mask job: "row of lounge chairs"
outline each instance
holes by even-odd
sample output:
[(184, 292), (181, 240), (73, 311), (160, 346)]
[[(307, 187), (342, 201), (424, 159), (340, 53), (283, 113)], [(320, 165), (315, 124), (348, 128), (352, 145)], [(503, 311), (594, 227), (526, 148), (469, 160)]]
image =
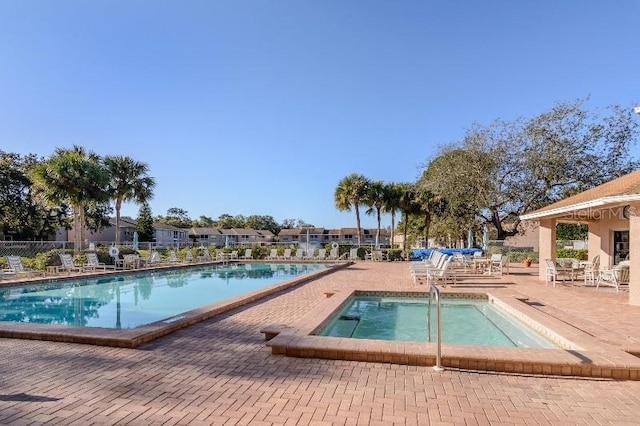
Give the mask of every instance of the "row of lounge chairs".
[(453, 267), (452, 256), (448, 255), (434, 249), (430, 254), (429, 257), (420, 261), (413, 261), (409, 263), (410, 271), (415, 283), (417, 283), (424, 278), (428, 284), (434, 284), (441, 280), (445, 286), (448, 281), (452, 281), (454, 284), (457, 280), (456, 274)]
[(271, 249), (269, 254), (266, 258), (266, 260), (291, 260), (295, 261), (312, 260), (318, 261), (329, 260), (339, 260), (338, 249), (332, 247), (327, 258), (327, 250), (323, 248), (321, 249), (306, 251), (303, 249), (297, 249), (294, 254), (293, 249), (286, 248), (281, 256), (278, 253), (278, 249)]
[[(244, 255), (239, 255), (237, 250), (226, 253), (218, 252), (214, 260), (209, 251), (205, 249), (201, 251), (200, 255), (194, 257), (193, 253), (189, 250), (185, 252), (184, 258), (179, 258), (174, 250), (169, 250), (165, 259), (155, 250), (151, 252), (149, 256), (142, 257), (137, 254), (127, 254), (115, 260), (115, 264), (108, 264), (100, 261), (97, 254), (93, 252), (85, 253), (86, 262), (77, 263), (70, 253), (59, 253), (61, 266), (51, 267), (53, 272), (64, 272), (69, 273), (76, 272), (105, 271), (109, 269), (116, 270), (137, 269), (141, 267), (163, 266), (175, 264), (236, 260), (253, 260), (253, 249), (246, 249)], [(283, 255), (279, 256), (277, 249), (272, 249), (266, 260), (339, 260), (338, 249), (332, 249), (327, 257), (327, 249), (320, 249), (307, 252), (299, 248), (293, 255), (291, 249), (285, 249)], [(7, 267), (0, 270), (0, 278), (44, 276), (46, 271), (27, 268), (22, 262), (20, 256), (10, 256), (5, 256)]]
[(480, 252), (474, 256), (465, 256), (456, 252), (451, 256), (437, 250), (433, 250), (428, 258), (423, 260), (410, 262), (410, 271), (415, 283), (422, 279), (426, 279), (428, 283), (433, 283), (441, 281), (444, 286), (448, 282), (456, 283), (458, 278), (458, 271), (461, 269), (466, 272), (472, 268), (474, 272), (489, 275), (497, 274), (501, 276), (505, 273), (509, 274), (509, 267), (508, 256), (499, 253), (491, 255), (491, 258), (483, 258)]

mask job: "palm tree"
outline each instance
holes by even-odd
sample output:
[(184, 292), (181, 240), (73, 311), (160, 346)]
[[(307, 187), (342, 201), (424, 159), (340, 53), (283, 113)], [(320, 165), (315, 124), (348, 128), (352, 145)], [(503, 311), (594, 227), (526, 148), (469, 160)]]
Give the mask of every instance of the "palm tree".
[(442, 214), (444, 206), (444, 201), (441, 196), (435, 194), (429, 190), (421, 187), (416, 187), (415, 197), (416, 209), (424, 216), (424, 228), (425, 248), (429, 247), (428, 238), (429, 240), (429, 232), (433, 215), (438, 216)]
[(358, 247), (361, 243), (361, 229), (359, 207), (365, 198), (367, 191), (369, 181), (365, 176), (355, 173), (345, 177), (339, 181), (338, 185), (335, 190), (334, 196), (334, 200), (336, 208), (341, 211), (351, 211), (352, 206), (355, 209), (356, 216), (358, 239)]
[(136, 161), (128, 156), (115, 155), (104, 157), (104, 163), (109, 173), (109, 190), (111, 197), (115, 202), (116, 220), (116, 245), (120, 243), (120, 213), (123, 202), (133, 201), (139, 204), (144, 204), (153, 197), (153, 191), (155, 184), (155, 178), (148, 176), (149, 167), (146, 163)]
[(377, 220), (376, 249), (379, 248), (381, 221), (381, 213), (385, 203), (385, 184), (381, 181), (372, 181), (369, 185), (365, 198), (365, 202), (369, 207), (365, 213), (371, 215), (375, 212)]
[(74, 145), (71, 149), (56, 148), (53, 155), (47, 160), (37, 164), (30, 170), (29, 174), (35, 188), (47, 203), (54, 206), (71, 205), (73, 214), (74, 244), (74, 251), (81, 251), (84, 240), (83, 235), (85, 225), (85, 207), (106, 202), (108, 198), (108, 175), (105, 168), (98, 155), (79, 146)]
[(410, 215), (417, 211), (416, 202), (415, 204), (416, 192), (415, 185), (411, 183), (399, 183), (398, 187), (400, 195), (399, 200), (399, 209), (402, 211), (404, 224), (403, 231), (403, 250), (406, 255), (407, 247), (407, 234)]
[(393, 244), (395, 237), (395, 218), (396, 212), (400, 210), (400, 204), (401, 192), (400, 185), (396, 183), (387, 183), (384, 188), (384, 202), (383, 211), (391, 214), (391, 243), (393, 248)]

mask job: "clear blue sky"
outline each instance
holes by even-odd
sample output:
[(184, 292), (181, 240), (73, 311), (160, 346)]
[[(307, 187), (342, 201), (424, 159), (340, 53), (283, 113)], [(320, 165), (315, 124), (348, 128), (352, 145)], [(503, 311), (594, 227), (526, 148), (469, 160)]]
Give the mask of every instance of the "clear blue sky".
[[(222, 214), (271, 215), (277, 221), (296, 218), (323, 227), (355, 226), (354, 214), (335, 211), (332, 195), (339, 179), (353, 172), (388, 182), (414, 181), (438, 145), (459, 140), (474, 122), (486, 124), (498, 118), (532, 117), (560, 102), (590, 96), (589, 109), (615, 104), (632, 107), (640, 98), (640, 0), (446, 1), (305, 0), (251, 1), (113, 1), (0, 1), (0, 150), (48, 157), (56, 147), (83, 146), (100, 154), (123, 154), (148, 163), (158, 185), (151, 207), (154, 214), (163, 214), (171, 207), (184, 208), (193, 219), (203, 215), (215, 218)], [(136, 217), (138, 206), (128, 205), (122, 212)], [(364, 218), (363, 226), (375, 227), (374, 218)]]

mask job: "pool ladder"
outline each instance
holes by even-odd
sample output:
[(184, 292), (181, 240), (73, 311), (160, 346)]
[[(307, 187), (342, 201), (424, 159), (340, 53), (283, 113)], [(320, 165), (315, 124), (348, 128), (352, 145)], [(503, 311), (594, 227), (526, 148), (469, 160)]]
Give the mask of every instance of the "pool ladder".
[(431, 321), (431, 303), (434, 298), (436, 302), (436, 318), (437, 336), (437, 340), (436, 365), (432, 368), (437, 371), (443, 371), (444, 369), (441, 363), (441, 313), (440, 292), (436, 285), (430, 284), (430, 295), (428, 304), (427, 325), (427, 329), (428, 341), (431, 342), (431, 329), (430, 325)]

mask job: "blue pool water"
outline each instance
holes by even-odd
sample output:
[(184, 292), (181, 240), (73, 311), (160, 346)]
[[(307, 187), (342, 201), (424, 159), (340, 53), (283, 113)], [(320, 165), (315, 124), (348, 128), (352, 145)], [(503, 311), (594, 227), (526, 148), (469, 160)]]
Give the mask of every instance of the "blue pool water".
[(121, 329), (132, 328), (172, 317), (185, 312), (275, 284), (292, 278), (329, 267), (323, 264), (281, 264), (254, 263), (244, 264), (217, 265), (183, 268), (173, 270), (122, 275), (111, 275), (98, 278), (23, 286), (0, 289), (0, 321), (71, 325)]
[[(356, 297), (329, 322), (318, 334), (329, 336), (389, 340), (415, 341), (417, 342), (436, 341), (436, 314), (435, 303), (431, 308), (431, 334), (427, 333), (428, 298), (400, 298)], [(456, 299), (442, 299), (442, 342), (463, 344), (506, 347), (520, 347), (553, 348), (558, 347), (490, 302), (482, 300)]]

